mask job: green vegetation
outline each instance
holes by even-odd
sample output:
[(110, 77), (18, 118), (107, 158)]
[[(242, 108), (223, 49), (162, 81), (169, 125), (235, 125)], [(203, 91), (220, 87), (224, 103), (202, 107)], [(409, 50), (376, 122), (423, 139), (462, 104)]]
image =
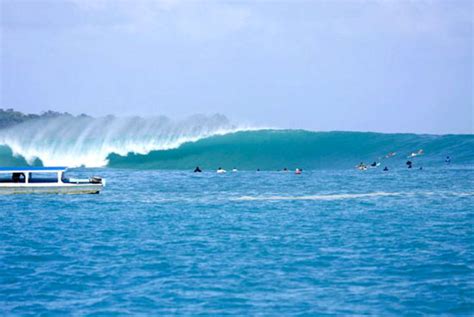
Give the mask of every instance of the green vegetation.
[[(8, 127), (25, 122), (31, 120), (35, 120), (45, 118), (53, 118), (61, 116), (73, 116), (68, 113), (63, 113), (49, 110), (40, 114), (25, 114), (21, 112), (17, 111), (13, 109), (0, 109), (0, 129)], [(81, 116), (87, 116), (82, 114)]]

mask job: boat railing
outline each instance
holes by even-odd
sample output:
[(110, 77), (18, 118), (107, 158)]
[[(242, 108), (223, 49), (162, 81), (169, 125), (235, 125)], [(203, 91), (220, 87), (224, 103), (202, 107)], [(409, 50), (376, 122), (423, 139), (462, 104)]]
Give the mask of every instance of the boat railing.
[(55, 183), (60, 184), (100, 184), (105, 187), (105, 179), (97, 176), (94, 176), (88, 179), (70, 178), (66, 178), (64, 174), (66, 168), (38, 168), (12, 169), (0, 168), (0, 183), (23, 184)]

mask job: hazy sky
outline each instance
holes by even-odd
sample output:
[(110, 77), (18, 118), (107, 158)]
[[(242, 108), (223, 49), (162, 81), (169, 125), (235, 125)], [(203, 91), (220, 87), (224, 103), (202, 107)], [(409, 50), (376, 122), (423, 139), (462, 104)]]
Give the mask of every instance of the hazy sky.
[(163, 115), (179, 118), (198, 113), (222, 113), (234, 121), (275, 127), (320, 130), (354, 130), (391, 132), (474, 133), (473, 88), (473, 1), (440, 0), (318, 1), (279, 0), (275, 1), (220, 1), (76, 0), (72, 1), (52, 0), (39, 1), (1, 0), (1, 38), (0, 107), (9, 107), (28, 112), (38, 112), (49, 109), (74, 113), (133, 115)]

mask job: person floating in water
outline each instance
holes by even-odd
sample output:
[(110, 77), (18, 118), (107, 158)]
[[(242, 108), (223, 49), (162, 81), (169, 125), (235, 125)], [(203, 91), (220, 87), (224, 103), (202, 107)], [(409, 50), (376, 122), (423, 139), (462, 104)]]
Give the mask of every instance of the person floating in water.
[(445, 160), (446, 164), (450, 165), (449, 164), (451, 163), (451, 159), (450, 156), (447, 156)]
[(412, 162), (408, 160), (406, 163), (406, 164), (408, 168), (412, 168), (413, 163)]
[(217, 173), (226, 173), (226, 169), (225, 171), (222, 167), (220, 167), (217, 169)]
[(295, 173), (296, 174), (301, 174), (302, 173), (302, 169), (296, 168)]
[(385, 158), (389, 158), (396, 155), (396, 152), (389, 152), (385, 157)]
[(236, 167), (235, 166), (232, 170), (232, 172), (237, 172), (238, 171)]
[(374, 161), (371, 165), (371, 167), (377, 167), (378, 165), (378, 163)]
[(389, 170), (387, 166), (385, 166), (383, 170), (384, 171), (388, 171)]
[(288, 168), (284, 167), (286, 168), (283, 168), (284, 173), (285, 172), (288, 172)]
[(360, 164), (356, 165), (356, 168), (360, 170), (366, 170), (367, 168), (367, 167), (362, 161)]
[(423, 149), (419, 149), (417, 152), (413, 152), (407, 157), (415, 157), (421, 155), (425, 154), (424, 153), (424, 150)]
[(260, 170), (258, 167), (256, 171), (259, 172)]
[(202, 171), (199, 166), (196, 166), (195, 171), (194, 169), (194, 173), (198, 173), (202, 172)]

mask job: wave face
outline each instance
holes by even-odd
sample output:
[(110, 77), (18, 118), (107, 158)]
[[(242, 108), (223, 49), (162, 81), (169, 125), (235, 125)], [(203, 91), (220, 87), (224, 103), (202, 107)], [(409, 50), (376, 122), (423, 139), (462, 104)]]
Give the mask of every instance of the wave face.
[(144, 155), (157, 150), (165, 150), (179, 147), (183, 143), (195, 141), (207, 137), (240, 130), (231, 124), (224, 116), (218, 115), (209, 117), (197, 115), (182, 121), (174, 122), (165, 117), (141, 118), (137, 117), (121, 118), (112, 117), (94, 118), (83, 116), (78, 117), (66, 116), (28, 121), (5, 129), (0, 130), (0, 146), (0, 164), (5, 165), (15, 165), (27, 163), (32, 165), (43, 164), (47, 166), (62, 165), (72, 167), (84, 166), (89, 167), (100, 167), (108, 165), (108, 155), (113, 154), (124, 156), (131, 153)]
[[(306, 169), (335, 168), (353, 168), (356, 163), (379, 161), (390, 167), (403, 167), (408, 155), (420, 149), (424, 149), (424, 155), (413, 158), (415, 166), (441, 165), (447, 155), (451, 156), (453, 164), (474, 164), (474, 135), (447, 135), (443, 136), (429, 135), (365, 133), (359, 132), (315, 132), (300, 130), (251, 130), (234, 126), (223, 116), (196, 116), (180, 122), (174, 122), (162, 117), (145, 119), (139, 118), (114, 118), (108, 117), (95, 119), (86, 117), (75, 118), (71, 117), (32, 121), (0, 131), (0, 161), (1, 165), (14, 165), (33, 164), (99, 167), (106, 166), (120, 168), (159, 169), (191, 169), (198, 165), (207, 170), (219, 167), (227, 168), (274, 170), (286, 167), (293, 169), (299, 167)], [(383, 157), (390, 152), (398, 152), (395, 156), (388, 158)]]
[[(126, 156), (113, 155), (109, 156), (109, 167), (128, 167), (174, 169), (190, 169), (198, 165), (205, 169), (226, 168), (276, 170), (284, 167), (293, 168), (300, 167), (306, 169), (341, 168), (352, 168), (361, 161), (368, 163), (375, 161), (380, 161), (390, 167), (404, 167), (408, 154), (423, 149), (425, 154), (411, 159), (416, 166), (426, 166), (443, 164), (446, 156), (450, 156), (453, 164), (474, 164), (474, 135), (448, 135), (442, 136), (406, 134), (392, 134), (349, 132), (315, 132), (300, 130), (260, 130), (258, 131), (246, 131), (211, 137), (191, 143), (182, 144), (179, 148), (165, 151), (154, 151), (146, 155), (138, 155), (130, 154)], [(383, 157), (390, 152), (398, 152), (395, 156), (388, 158)]]

